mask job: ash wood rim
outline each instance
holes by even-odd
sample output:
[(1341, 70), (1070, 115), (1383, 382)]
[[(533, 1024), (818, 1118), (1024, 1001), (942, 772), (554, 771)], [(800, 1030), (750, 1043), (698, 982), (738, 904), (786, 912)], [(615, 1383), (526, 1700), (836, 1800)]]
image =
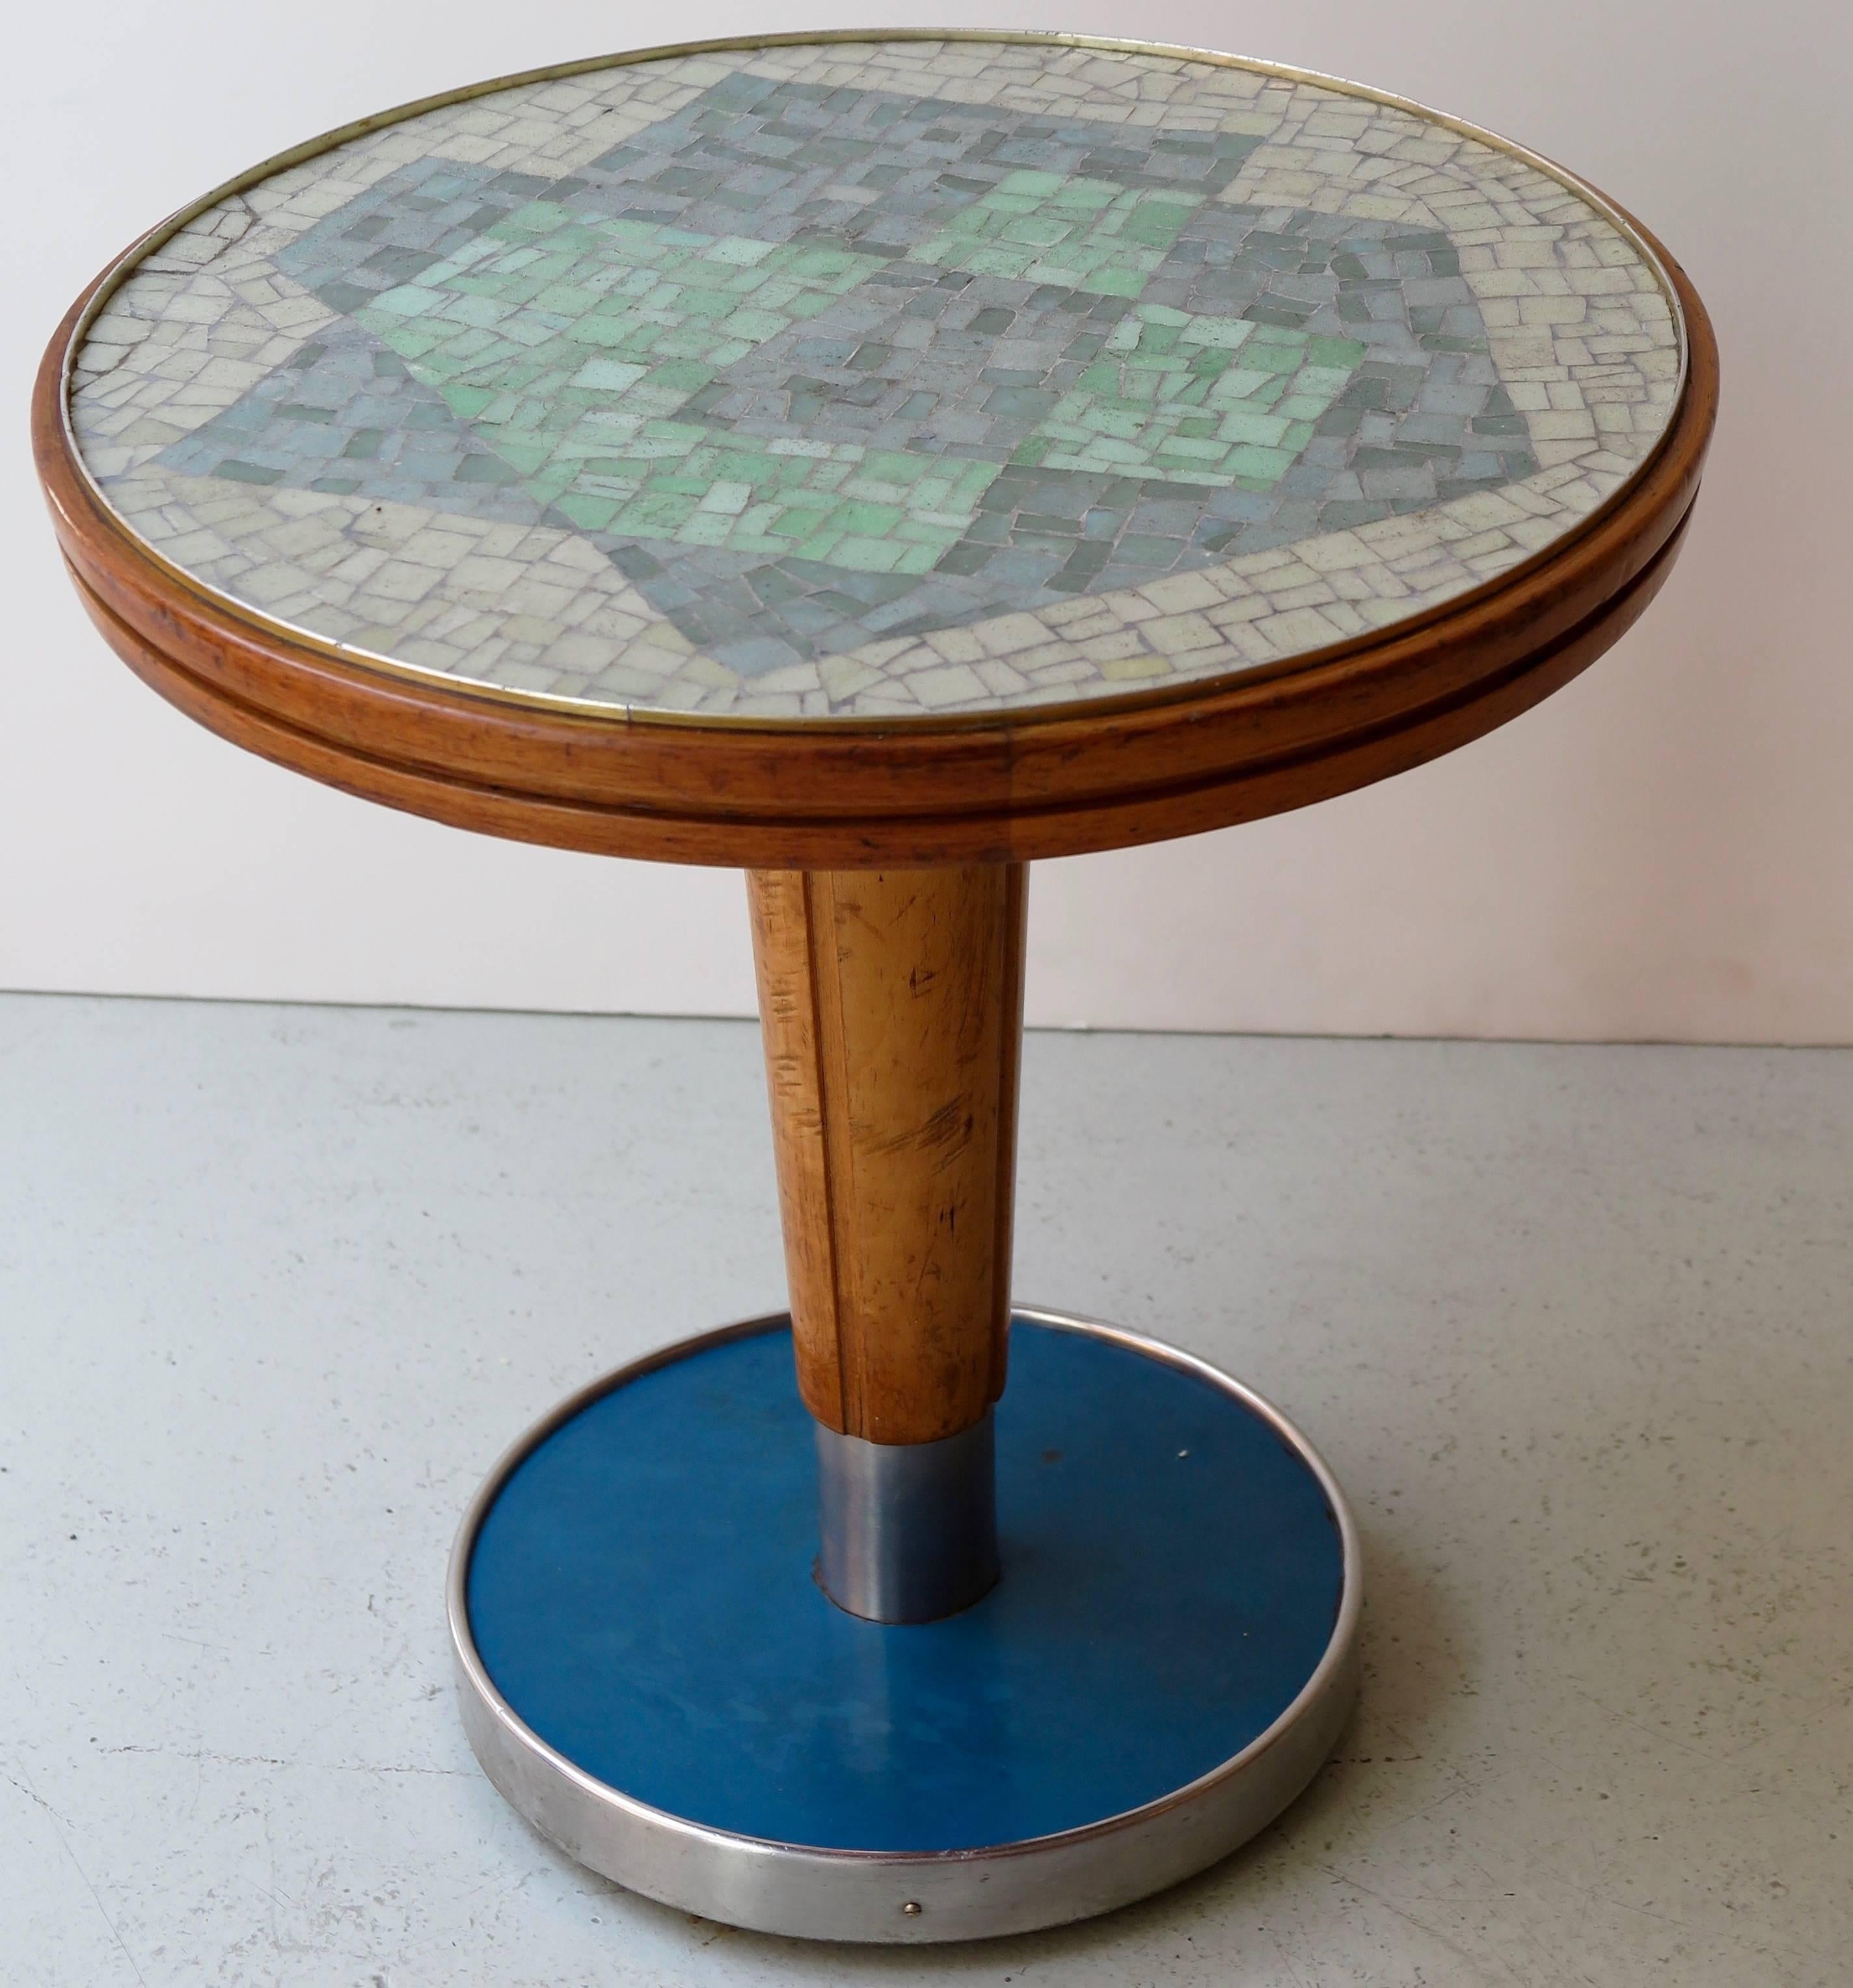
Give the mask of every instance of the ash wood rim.
[[(32, 411), (35, 457), (64, 556), (85, 607), (118, 654), (172, 703), (233, 742), (355, 794), (486, 833), (598, 853), (763, 868), (1026, 860), (1160, 840), (1300, 806), (1406, 769), (1493, 729), (1568, 681), (1625, 632), (1663, 580), (1681, 542), (1715, 420), (1719, 365), (1710, 323), (1689, 279), (1648, 231), (1584, 181), (1520, 145), (1391, 93), (1296, 69), (1183, 47), (1066, 34), (845, 30), (710, 41), (580, 60), (440, 93), (340, 128), (266, 161), (171, 216), (113, 262), (73, 304), (41, 362)], [(1574, 529), (1506, 574), (1386, 629), (1276, 662), (1084, 703), (909, 718), (773, 719), (685, 714), (522, 693), (350, 650), (278, 622), (192, 578), (156, 553), (112, 509), (80, 458), (68, 417), (73, 362), (96, 313), (144, 257), (217, 201), (344, 141), (444, 105), (529, 83), (685, 54), (818, 43), (918, 39), (1084, 47), (1229, 66), (1358, 96), (1421, 116), (1518, 157), (1567, 187), (1620, 229), (1662, 280), (1679, 325), (1683, 372), (1669, 426), (1632, 477)]]

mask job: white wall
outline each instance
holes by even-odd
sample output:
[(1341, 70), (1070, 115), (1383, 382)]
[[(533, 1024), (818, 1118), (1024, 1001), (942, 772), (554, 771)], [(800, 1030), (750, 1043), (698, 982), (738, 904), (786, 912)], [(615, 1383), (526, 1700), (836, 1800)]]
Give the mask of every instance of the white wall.
[(66, 303), (96, 269), (150, 220), (282, 144), (387, 103), (521, 66), (669, 39), (885, 19), (1070, 28), (1219, 46), (1368, 80), (1499, 128), (1575, 167), (1643, 217), (1686, 263), (1715, 315), (1725, 360), (1724, 414), (1684, 563), (1645, 624), (1582, 681), (1517, 725), (1435, 766), (1300, 815), (1156, 848), (1040, 866), (1033, 888), (1032, 1019), (1167, 1028), (1853, 1043), (1853, 656), (1835, 599), (1853, 534), (1853, 151), (1845, 106), (1851, 44), (1838, 0), (1709, 8), (1700, 0), (1564, 0), (1528, 9), (1473, 0), (1304, 0), (1294, 8), (1168, 0), (1140, 9), (1072, 0), (1059, 13), (1024, 5), (716, 0), (663, 13), (562, 0), (328, 0), (285, 8), (232, 0), (112, 0), (99, 14), (36, 6), (12, 27), (5, 151), (11, 236), (0, 389), (12, 412), (0, 485), (10, 631), (0, 752), (0, 986), (618, 1010), (748, 1013), (752, 998), (740, 883), (733, 874), (603, 861), (472, 838), (329, 793), (222, 746), (143, 691), (90, 631), (63, 580), (22, 447), (30, 368)]

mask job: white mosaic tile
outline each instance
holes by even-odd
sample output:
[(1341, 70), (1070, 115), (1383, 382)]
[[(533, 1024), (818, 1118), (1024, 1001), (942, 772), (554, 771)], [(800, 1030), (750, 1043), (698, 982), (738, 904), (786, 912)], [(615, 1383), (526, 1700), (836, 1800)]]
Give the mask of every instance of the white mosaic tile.
[(1525, 160), (1405, 109), (1256, 69), (1156, 55), (1030, 44), (895, 40), (738, 51), (624, 65), (491, 93), (372, 133), (276, 174), (206, 211), (142, 262), (100, 311), (76, 361), (71, 414), (82, 456), (118, 513), (165, 557), (245, 606), (358, 651), (505, 688), (614, 705), (819, 719), (1013, 710), (1215, 678), (1385, 627), (1511, 571), (1577, 526), (1633, 475), (1671, 419), (1682, 366), (1677, 324), (1656, 272), (1598, 209)]

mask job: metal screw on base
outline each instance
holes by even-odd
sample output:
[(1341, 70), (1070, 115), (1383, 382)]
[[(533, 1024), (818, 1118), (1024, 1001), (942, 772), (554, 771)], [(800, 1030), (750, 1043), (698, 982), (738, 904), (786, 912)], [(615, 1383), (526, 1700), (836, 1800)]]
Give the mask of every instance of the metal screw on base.
[(827, 1594), (845, 1611), (872, 1621), (891, 1624), (925, 1622), (952, 1614), (976, 1602), (995, 1584), (1000, 1575), (996, 1530), (993, 1417), (989, 1409), (978, 1422), (948, 1438), (920, 1443), (878, 1444), (815, 1425), (819, 1472), (820, 1535), (818, 1575)]

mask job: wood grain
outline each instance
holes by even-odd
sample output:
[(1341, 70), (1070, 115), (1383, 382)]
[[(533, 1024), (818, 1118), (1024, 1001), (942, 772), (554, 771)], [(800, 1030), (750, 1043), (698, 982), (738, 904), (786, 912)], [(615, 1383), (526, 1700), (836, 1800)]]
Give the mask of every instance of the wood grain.
[(833, 1428), (874, 1442), (918, 1442), (954, 1435), (978, 1421), (1004, 1385), (1026, 891), (1023, 865), (996, 864), (928, 870), (749, 873), (752, 928), (800, 1388), (810, 1412)]
[(87, 292), (49, 348), (34, 397), (34, 450), (58, 533), (87, 609), (117, 651), (160, 693), (222, 735), (288, 766), (370, 799), (485, 833), (609, 854), (750, 867), (839, 870), (1014, 861), (1162, 840), (1300, 806), (1403, 770), (1506, 721), (1588, 665), (1627, 627), (1665, 576), (1698, 485), (1717, 404), (1717, 352), (1702, 304), (1679, 267), (1659, 250), (1681, 296), (1690, 343), (1688, 380), (1665, 438), (1615, 504), (1527, 567), (1413, 620), (1289, 662), (1155, 692), (1050, 708), (901, 721), (702, 721), (671, 713), (560, 708), (438, 677), (391, 671), (289, 637), (165, 566), (100, 500), (78, 468), (63, 417), (66, 364)]

